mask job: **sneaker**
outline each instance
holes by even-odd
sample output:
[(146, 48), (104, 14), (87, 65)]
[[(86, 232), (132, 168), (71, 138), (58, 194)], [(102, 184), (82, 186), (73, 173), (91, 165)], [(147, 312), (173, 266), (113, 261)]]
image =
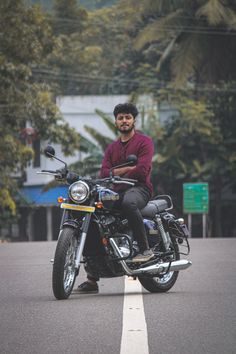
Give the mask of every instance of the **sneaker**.
[(148, 261), (154, 257), (154, 254), (152, 250), (150, 249), (148, 250), (146, 250), (141, 254), (136, 255), (132, 260), (132, 262), (144, 262)]
[(84, 282), (78, 286), (77, 291), (76, 289), (76, 293), (85, 294), (93, 293), (97, 293), (99, 292), (97, 283), (93, 283), (86, 281)]

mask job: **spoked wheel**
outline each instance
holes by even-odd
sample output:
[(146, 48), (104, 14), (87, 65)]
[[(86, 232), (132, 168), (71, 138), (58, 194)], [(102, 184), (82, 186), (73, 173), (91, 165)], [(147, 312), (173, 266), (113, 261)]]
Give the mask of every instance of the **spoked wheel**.
[[(178, 277), (179, 272), (177, 271), (169, 271), (169, 272), (162, 274), (158, 275), (158, 277), (152, 277), (154, 278), (146, 277), (138, 277), (139, 280), (143, 287), (150, 292), (155, 293), (167, 292), (169, 290), (173, 287)], [(175, 239), (172, 239), (172, 243), (171, 247), (173, 251), (173, 255), (171, 258), (172, 261), (180, 259), (179, 250), (178, 251), (178, 246)]]
[(66, 299), (69, 297), (73, 289), (74, 284), (77, 274), (77, 270), (75, 267), (75, 261), (76, 253), (78, 246), (78, 240), (76, 236), (76, 230), (70, 227), (66, 227), (61, 231), (56, 250), (54, 259), (52, 279), (52, 284), (54, 296), (59, 300)]

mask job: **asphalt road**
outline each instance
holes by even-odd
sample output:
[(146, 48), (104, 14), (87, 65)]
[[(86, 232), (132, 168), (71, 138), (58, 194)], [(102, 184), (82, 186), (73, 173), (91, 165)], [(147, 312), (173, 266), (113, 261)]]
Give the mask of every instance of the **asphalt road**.
[[(51, 267), (50, 260), (53, 256), (56, 243), (52, 242), (0, 244), (0, 354), (48, 354), (88, 354), (105, 353), (120, 354), (124, 292), (124, 277), (113, 279), (101, 279), (100, 284), (100, 293), (93, 295), (72, 295), (67, 301), (59, 301), (54, 299), (51, 288)], [(149, 354), (187, 354), (191, 353), (202, 354), (236, 354), (236, 239), (225, 239), (190, 239), (191, 253), (187, 258), (193, 261), (192, 267), (187, 270), (181, 272), (178, 280), (174, 287), (166, 294), (153, 294), (143, 291), (143, 300), (148, 336)], [(78, 277), (77, 284), (85, 279), (84, 272)]]

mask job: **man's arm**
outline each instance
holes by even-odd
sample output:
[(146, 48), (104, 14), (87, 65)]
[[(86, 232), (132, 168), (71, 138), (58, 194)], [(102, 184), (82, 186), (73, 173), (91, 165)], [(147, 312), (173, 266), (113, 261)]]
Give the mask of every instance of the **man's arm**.
[[(110, 146), (106, 149), (105, 154), (102, 163), (100, 174), (102, 178), (104, 178), (109, 177), (111, 168), (112, 168), (112, 164), (111, 160), (112, 154), (112, 146)], [(136, 166), (126, 166), (118, 168), (117, 168), (113, 170), (113, 175), (116, 176), (123, 176), (133, 170)]]
[(143, 140), (138, 152), (138, 161), (136, 166), (132, 167), (125, 175), (125, 177), (136, 179), (140, 182), (145, 182), (147, 175), (150, 173), (152, 165), (152, 159), (154, 152), (154, 147), (151, 138), (146, 138), (148, 139)]
[(125, 175), (134, 169), (137, 166), (123, 166), (125, 167), (121, 167), (113, 170), (113, 175), (116, 176), (123, 176)]
[[(108, 177), (110, 173), (111, 168), (112, 168), (111, 164), (108, 159), (108, 155), (107, 157), (105, 153), (104, 159), (102, 163), (101, 172), (100, 174), (102, 178)], [(113, 170), (113, 175), (116, 176), (123, 176), (134, 169), (137, 166), (125, 166), (123, 167), (117, 168)]]
[(102, 164), (100, 172), (100, 176), (103, 178), (109, 177), (110, 173), (110, 169), (112, 168), (111, 158), (111, 154), (110, 147), (109, 145), (105, 152), (104, 157), (102, 161)]

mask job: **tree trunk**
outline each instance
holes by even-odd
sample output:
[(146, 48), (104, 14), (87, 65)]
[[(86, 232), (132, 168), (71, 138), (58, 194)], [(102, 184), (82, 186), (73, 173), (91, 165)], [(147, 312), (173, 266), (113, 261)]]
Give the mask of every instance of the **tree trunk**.
[(221, 179), (220, 175), (217, 175), (215, 181), (215, 215), (214, 219), (215, 225), (215, 235), (212, 235), (216, 237), (221, 237), (223, 236), (222, 231), (222, 226), (221, 222), (222, 220), (221, 203), (221, 192), (222, 186)]

